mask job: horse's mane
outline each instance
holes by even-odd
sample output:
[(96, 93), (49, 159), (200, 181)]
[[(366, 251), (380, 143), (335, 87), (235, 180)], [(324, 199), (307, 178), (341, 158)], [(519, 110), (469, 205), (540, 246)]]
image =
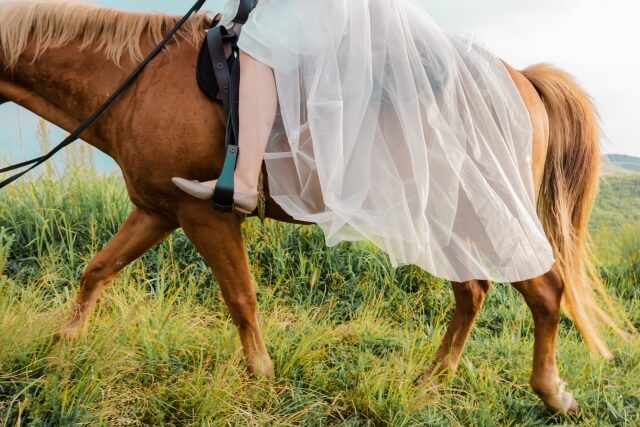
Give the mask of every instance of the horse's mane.
[[(156, 43), (177, 22), (178, 18), (170, 15), (126, 12), (71, 0), (0, 0), (0, 47), (5, 58), (4, 66), (9, 68), (14, 66), (31, 41), (35, 42), (36, 56), (49, 49), (61, 47), (75, 39), (82, 40), (82, 48), (94, 46), (109, 59), (117, 63), (126, 55), (134, 60), (140, 60), (143, 56), (140, 46), (140, 38), (147, 33)], [(177, 36), (196, 45), (203, 37), (203, 31), (212, 19), (209, 14), (199, 14), (190, 19)]]

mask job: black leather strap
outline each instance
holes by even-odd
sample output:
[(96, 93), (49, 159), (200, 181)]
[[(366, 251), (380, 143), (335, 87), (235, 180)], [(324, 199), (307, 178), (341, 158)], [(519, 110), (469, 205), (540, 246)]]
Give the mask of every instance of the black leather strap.
[[(228, 96), (223, 97), (223, 102), (227, 102), (229, 107), (227, 111), (228, 116), (225, 136), (226, 148), (226, 154), (224, 164), (216, 185), (212, 199), (213, 206), (224, 211), (232, 211), (234, 206), (234, 174), (239, 154), (238, 138), (239, 118), (239, 94), (240, 72), (240, 62), (237, 58), (229, 75), (228, 68), (225, 67), (229, 76), (229, 89)], [(218, 79), (218, 84), (222, 86), (222, 82)]]
[(221, 26), (217, 26), (207, 31), (207, 41), (209, 53), (214, 71), (223, 105), (226, 113), (229, 114), (230, 110), (230, 101), (231, 77), (223, 45), (223, 31), (227, 31)]
[(257, 5), (257, 0), (240, 0), (238, 11), (235, 18), (234, 18), (233, 22), (240, 24), (245, 24), (248, 19), (251, 12)]

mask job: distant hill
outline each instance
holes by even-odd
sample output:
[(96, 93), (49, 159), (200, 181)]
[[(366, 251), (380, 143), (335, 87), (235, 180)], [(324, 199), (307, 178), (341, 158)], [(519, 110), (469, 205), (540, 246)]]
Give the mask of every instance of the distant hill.
[(631, 224), (640, 221), (640, 174), (628, 173), (624, 175), (611, 175), (605, 176), (601, 179), (600, 190), (593, 213), (591, 224), (592, 230), (596, 230), (603, 226), (614, 229), (626, 224)]
[(603, 156), (602, 169), (602, 175), (608, 175), (622, 173), (640, 173), (640, 158), (632, 156), (615, 154), (611, 154)]

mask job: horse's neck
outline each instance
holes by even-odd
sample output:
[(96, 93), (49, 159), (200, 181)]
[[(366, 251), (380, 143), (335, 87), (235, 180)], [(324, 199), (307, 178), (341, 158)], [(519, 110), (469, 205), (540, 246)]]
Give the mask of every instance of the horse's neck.
[[(60, 127), (68, 131), (72, 131), (99, 106), (124, 78), (126, 72), (97, 52), (90, 48), (80, 51), (78, 45), (73, 43), (62, 48), (49, 50), (33, 61), (33, 52), (26, 51), (12, 71), (0, 71), (0, 98), (7, 98)], [(110, 121), (108, 113), (83, 134), (83, 139), (108, 154), (113, 155), (117, 148), (113, 146), (113, 138), (109, 138)]]

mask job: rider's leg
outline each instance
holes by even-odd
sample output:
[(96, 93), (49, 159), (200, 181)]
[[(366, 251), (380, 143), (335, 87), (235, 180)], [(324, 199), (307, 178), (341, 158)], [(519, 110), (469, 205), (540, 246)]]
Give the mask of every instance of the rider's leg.
[(240, 98), (239, 114), (240, 118), (239, 129), (239, 140), (240, 152), (238, 160), (238, 165), (235, 176), (235, 184), (238, 192), (257, 192), (258, 183), (265, 150), (275, 119), (277, 106), (277, 98), (276, 85), (273, 70), (269, 67), (242, 51), (240, 57), (241, 65)]
[[(237, 194), (242, 193), (252, 195), (257, 193), (259, 177), (265, 149), (275, 119), (277, 104), (277, 95), (274, 74), (271, 68), (242, 51), (240, 55), (241, 77), (240, 81), (239, 124), (239, 142), (240, 152), (234, 178), (235, 190)], [(173, 182), (181, 188), (196, 197), (208, 199), (212, 196), (216, 181), (200, 183), (178, 179)], [(243, 209), (252, 210), (256, 206), (242, 206)]]

